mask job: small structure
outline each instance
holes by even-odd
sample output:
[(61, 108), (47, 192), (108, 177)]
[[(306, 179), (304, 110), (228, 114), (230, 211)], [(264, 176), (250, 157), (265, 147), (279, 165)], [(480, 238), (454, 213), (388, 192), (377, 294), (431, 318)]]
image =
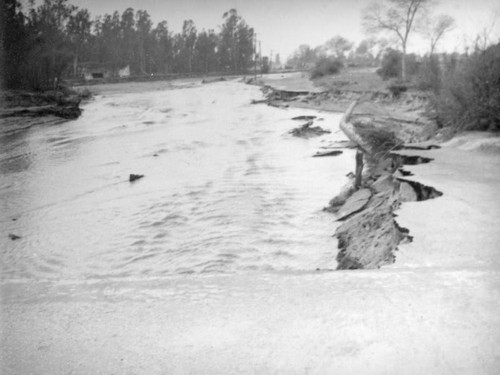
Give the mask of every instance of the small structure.
[(108, 64), (95, 63), (91, 62), (86, 62), (78, 65), (79, 76), (84, 78), (86, 82), (87, 81), (99, 80), (106, 79), (114, 77), (118, 77), (122, 78), (130, 76), (130, 66), (128, 65), (118, 70), (114, 68)]
[(118, 75), (120, 78), (129, 77), (130, 75), (130, 67), (128, 64), (127, 66), (123, 68), (118, 70)]

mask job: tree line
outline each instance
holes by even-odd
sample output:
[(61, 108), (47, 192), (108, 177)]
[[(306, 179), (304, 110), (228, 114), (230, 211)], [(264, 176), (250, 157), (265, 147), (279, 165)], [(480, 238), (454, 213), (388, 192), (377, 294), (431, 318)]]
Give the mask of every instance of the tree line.
[(239, 73), (247, 71), (253, 65), (254, 41), (254, 31), (234, 9), (224, 13), (218, 31), (211, 29), (198, 31), (193, 20), (185, 20), (181, 32), (175, 33), (169, 30), (167, 22), (162, 20), (155, 27), (147, 11), (128, 8), (121, 15), (118, 11), (93, 18), (88, 10), (72, 5), (66, 0), (45, 0), (36, 7), (34, 0), (30, 0), (29, 7), (25, 12), (18, 0), (3, 0), (0, 11), (0, 65), (2, 69), (3, 85), (8, 88), (45, 89), (65, 77), (80, 77), (84, 66), (98, 66), (114, 73), (128, 65), (132, 75), (224, 72)]
[[(370, 37), (360, 42), (355, 49), (353, 43), (341, 36), (335, 36), (322, 45), (312, 48), (307, 45), (300, 46), (288, 61), (289, 65), (298, 68), (304, 68), (313, 65), (327, 57), (332, 58), (355, 65), (373, 66), (379, 65), (386, 54), (396, 52), (388, 46), (395, 44), (401, 52), (401, 59), (399, 76), (403, 81), (408, 78), (407, 60), (415, 57), (407, 55), (407, 47), (411, 36), (415, 32), (421, 35), (429, 44), (429, 56), (434, 54), (438, 43), (446, 33), (454, 27), (455, 23), (452, 17), (443, 14), (435, 16), (431, 15), (431, 7), (437, 3), (432, 0), (376, 0), (363, 9), (362, 18), (362, 25), (364, 30)], [(392, 43), (386, 37), (391, 38)]]

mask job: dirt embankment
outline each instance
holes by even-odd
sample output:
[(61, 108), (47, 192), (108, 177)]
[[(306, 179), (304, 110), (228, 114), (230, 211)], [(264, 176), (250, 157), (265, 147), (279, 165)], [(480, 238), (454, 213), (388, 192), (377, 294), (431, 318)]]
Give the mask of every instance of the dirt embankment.
[(284, 74), (280, 77), (265, 77), (250, 81), (254, 84), (260, 85), (266, 98), (256, 102), (282, 108), (292, 107), (342, 113), (346, 111), (350, 104), (355, 100), (364, 99), (355, 109), (353, 114), (361, 119), (365, 118), (369, 121), (375, 121), (390, 128), (399, 138), (409, 143), (421, 142), (436, 136), (439, 130), (435, 120), (435, 116), (429, 109), (429, 100), (426, 93), (419, 91), (411, 90), (395, 94), (387, 89), (387, 82), (382, 81), (374, 72), (349, 70), (337, 76), (311, 81), (306, 73), (300, 73)]
[[(336, 214), (340, 224), (334, 233), (338, 239), (337, 269), (370, 269), (394, 262), (399, 243), (411, 242), (410, 230), (398, 225), (395, 212), (404, 202), (425, 200), (440, 197), (443, 193), (431, 187), (406, 178), (412, 174), (404, 169), (404, 165), (411, 165), (431, 162), (432, 159), (420, 156), (407, 156), (396, 153), (403, 148), (425, 150), (440, 147), (430, 144), (415, 144), (430, 139), (436, 132), (437, 127), (427, 108), (427, 99), (423, 93), (402, 93), (396, 96), (385, 90), (372, 89), (367, 92), (352, 91), (348, 89), (342, 90), (337, 87), (316, 89), (307, 92), (310, 83), (299, 84), (304, 77), (297, 77), (291, 86), (287, 87), (286, 82), (275, 83), (271, 81), (260, 82), (265, 96), (264, 100), (257, 102), (284, 108), (291, 106), (296, 107), (339, 112), (347, 111), (341, 123), (341, 128), (350, 140), (349, 144), (340, 145), (336, 148), (350, 147), (358, 150), (356, 171), (350, 176), (350, 180), (339, 194), (331, 200), (325, 210)], [(303, 127), (294, 130), (303, 133), (311, 128), (312, 123), (308, 123)]]
[(42, 92), (14, 91), (4, 91), (2, 99), (2, 105), (0, 111), (0, 118), (21, 117), (32, 117), (55, 116), (64, 119), (74, 119), (79, 117), (81, 113), (80, 104), (81, 100), (90, 96), (84, 92), (83, 94), (66, 91), (60, 91), (54, 90)]

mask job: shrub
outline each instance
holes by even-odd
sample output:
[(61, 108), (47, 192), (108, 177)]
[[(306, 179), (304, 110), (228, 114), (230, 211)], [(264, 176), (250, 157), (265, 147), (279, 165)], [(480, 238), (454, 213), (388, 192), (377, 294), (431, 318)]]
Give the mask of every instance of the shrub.
[(500, 125), (500, 43), (483, 50), (477, 49), (471, 56), (463, 57), (456, 62), (448, 65), (442, 79), (442, 86), (435, 99), (434, 105), (440, 121), (446, 126), (450, 126), (459, 131), (472, 129), (477, 130), (498, 129)]
[(309, 75), (312, 79), (321, 77), (323, 76), (337, 74), (343, 68), (343, 64), (340, 60), (336, 59), (328, 58), (321, 58), (316, 64)]
[[(401, 78), (402, 64), (402, 58), (403, 54), (399, 51), (392, 49), (388, 49), (384, 55), (381, 62), (381, 67), (377, 71), (381, 78), (385, 80), (392, 78)], [(414, 75), (419, 69), (419, 64), (416, 55), (412, 54), (406, 54), (406, 70), (408, 76)]]
[(389, 49), (384, 55), (381, 62), (381, 67), (377, 70), (377, 74), (384, 80), (391, 78), (401, 78), (401, 62), (402, 54), (398, 51), (391, 49)]
[(439, 60), (436, 55), (425, 57), (420, 65), (417, 73), (414, 79), (416, 88), (423, 91), (432, 91), (436, 93), (440, 90), (441, 84), (441, 72), (439, 64)]
[(405, 92), (408, 90), (408, 86), (402, 81), (399, 79), (393, 79), (388, 83), (387, 88), (395, 98), (399, 97), (401, 93)]

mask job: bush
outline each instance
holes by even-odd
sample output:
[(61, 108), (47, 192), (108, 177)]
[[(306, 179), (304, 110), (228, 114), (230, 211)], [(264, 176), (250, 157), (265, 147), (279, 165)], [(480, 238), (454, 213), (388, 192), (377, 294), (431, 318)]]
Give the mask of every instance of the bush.
[[(392, 78), (401, 78), (402, 66), (402, 52), (392, 49), (388, 49), (384, 55), (381, 62), (381, 67), (376, 71), (382, 79), (386, 80)], [(415, 75), (419, 68), (419, 64), (416, 55), (412, 54), (406, 54), (406, 66), (407, 76)]]
[(444, 126), (450, 126), (457, 130), (485, 130), (490, 129), (498, 130), (500, 126), (500, 43), (483, 50), (477, 49), (473, 54), (448, 64), (442, 78), (442, 87), (436, 96), (434, 104), (439, 119)]
[(436, 93), (440, 91), (441, 85), (441, 72), (438, 59), (436, 55), (432, 56), (425, 57), (420, 66), (415, 78), (415, 87), (420, 90), (425, 91), (431, 91)]
[(328, 58), (321, 58), (316, 64), (309, 75), (312, 79), (321, 77), (323, 76), (337, 74), (343, 68), (343, 64), (340, 60), (336, 59)]
[(408, 86), (402, 81), (399, 79), (393, 79), (388, 83), (387, 88), (395, 98), (399, 97), (401, 93), (405, 92), (408, 90)]

